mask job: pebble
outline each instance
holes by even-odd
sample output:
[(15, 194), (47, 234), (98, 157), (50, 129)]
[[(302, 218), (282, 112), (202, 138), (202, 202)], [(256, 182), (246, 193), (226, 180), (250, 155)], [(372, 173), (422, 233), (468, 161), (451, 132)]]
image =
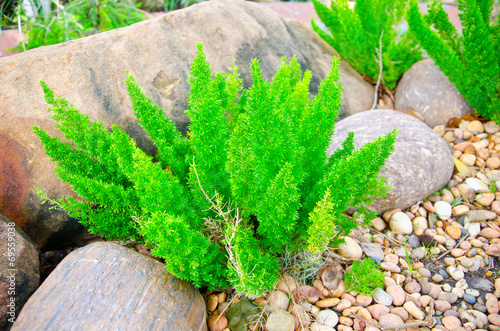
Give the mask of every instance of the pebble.
[(439, 283), (443, 281), (444, 279), (444, 277), (440, 274), (434, 274), (432, 277), (432, 281), (436, 283)]
[(360, 294), (356, 296), (356, 304), (362, 306), (367, 306), (371, 304), (373, 300), (374, 299), (370, 296), (362, 294)]
[(379, 324), (381, 328), (386, 329), (400, 329), (398, 328), (404, 324), (404, 323), (403, 319), (399, 316), (398, 315), (389, 313), (389, 314), (382, 315), (379, 319)]
[(423, 320), (425, 316), (423, 312), (419, 309), (413, 301), (407, 301), (403, 306), (408, 313), (416, 319), (419, 320)]
[(464, 278), (464, 276), (465, 276), (463, 271), (453, 266), (448, 266), (446, 269), (446, 271), (453, 279), (458, 281), (459, 280)]
[(387, 226), (386, 222), (382, 219), (383, 218), (378, 217), (376, 218), (375, 218), (371, 221), (373, 226), (376, 230), (380, 232), (384, 230)]
[(347, 259), (357, 260), (361, 259), (362, 255), (363, 255), (363, 251), (360, 246), (355, 240), (350, 237), (344, 237), (345, 242), (338, 247), (337, 253), (343, 257)]
[(450, 225), (446, 228), (446, 232), (452, 239), (457, 240), (461, 237), (461, 231), (459, 227), (454, 225)]
[(380, 265), (381, 269), (385, 271), (390, 271), (396, 273), (400, 273), (401, 271), (401, 270), (395, 263), (391, 262), (382, 262)]
[(441, 320), (442, 324), (447, 328), (445, 329), (452, 331), (457, 330), (460, 326), (461, 328), (462, 324), (460, 320), (457, 317), (453, 316), (446, 316)]
[(391, 311), (390, 310), (386, 305), (380, 304), (375, 304), (368, 307), (366, 308), (374, 319), (379, 320), (380, 316), (387, 314)]
[(455, 216), (459, 216), (467, 214), (470, 210), (468, 206), (464, 205), (457, 205), (453, 207), (452, 208), (452, 214)]
[(491, 204), (495, 199), (495, 194), (493, 193), (481, 193), (483, 194), (478, 194), (476, 197), (476, 202), (480, 204), (485, 207), (487, 207), (491, 205)]
[(389, 224), (392, 231), (397, 233), (400, 234), (406, 235), (411, 234), (413, 230), (413, 226), (411, 221), (409, 217), (404, 213), (402, 212), (396, 212), (391, 216)]
[(486, 305), (487, 311), (491, 314), (498, 314), (499, 312), (499, 302), (497, 298), (493, 294), (489, 293), (488, 292), (485, 296), (486, 302), (485, 307)]
[[(420, 293), (421, 289), (421, 288), (420, 284), (414, 281), (410, 282), (405, 285), (405, 291), (410, 294), (416, 293)], [(422, 269), (421, 267), (420, 271)]]
[(465, 293), (463, 297), (463, 298), (467, 303), (472, 304), (472, 305), (476, 303), (476, 297), (473, 296), (469, 294)]
[[(442, 292), (438, 295), (437, 299), (439, 300), (443, 300), (449, 302), (450, 304), (454, 304), (458, 299), (458, 296), (455, 294), (447, 292)], [(451, 289), (450, 290), (451, 292)]]
[(282, 310), (277, 310), (272, 312), (269, 316), (267, 320), (266, 325), (267, 330), (272, 331), (293, 331), (295, 328), (295, 323), (292, 315), (286, 311)]
[(457, 258), (463, 256), (465, 253), (465, 251), (459, 248), (455, 248), (451, 250), (450, 253), (453, 257)]
[(289, 295), (293, 294), (296, 290), (298, 286), (298, 285), (295, 279), (289, 275), (283, 275), (278, 282), (277, 287), (277, 289)]
[(343, 310), (351, 307), (352, 306), (352, 302), (348, 299), (341, 299), (339, 303), (335, 306), (334, 310), (338, 312), (342, 312)]
[(496, 326), (500, 326), (500, 315), (495, 313), (488, 315), (488, 321), (494, 325)]
[(466, 128), (467, 132), (468, 130), (471, 134), (476, 135), (484, 132), (484, 127), (482, 123), (478, 120), (474, 120), (467, 124)]
[(468, 186), (472, 189), (477, 193), (483, 193), (489, 191), (489, 187), (483, 182), (480, 180), (476, 178), (466, 178), (465, 182), (467, 186)]
[(417, 216), (419, 217), (415, 217), (412, 221), (413, 227), (413, 232), (414, 232), (416, 236), (421, 236), (428, 227), (428, 221), (425, 217)]
[(227, 327), (228, 323), (228, 321), (225, 316), (213, 315), (208, 318), (207, 324), (210, 331), (222, 331)]
[(496, 231), (495, 229), (487, 227), (487, 228), (482, 229), (478, 235), (487, 239), (491, 239), (498, 238), (500, 237), (500, 232)]
[(451, 217), (452, 213), (452, 209), (451, 205), (447, 202), (443, 201), (437, 201), (434, 205), (434, 207), (436, 211), (436, 213), (441, 220), (447, 220)]
[(392, 304), (392, 297), (386, 292), (382, 289), (380, 288), (376, 288), (375, 291), (373, 298), (375, 302), (383, 305), (388, 306)]
[(401, 286), (397, 285), (392, 285), (386, 288), (387, 295), (388, 293), (392, 298), (392, 304), (396, 306), (401, 306), (405, 303), (406, 296), (405, 292)]
[(289, 300), (288, 296), (284, 292), (277, 290), (272, 292), (271, 292), (268, 298), (268, 304), (272, 307), (274, 311), (279, 310), (287, 310), (289, 305)]
[(436, 300), (435, 303), (435, 307), (434, 307), (436, 311), (439, 311), (444, 312), (450, 309), (451, 309), (451, 305), (448, 301), (440, 300)]
[(336, 306), (340, 301), (340, 299), (335, 297), (336, 298), (329, 298), (320, 300), (315, 303), (315, 305), (319, 308), (327, 308)]
[(333, 328), (334, 327), (338, 324), (339, 319), (337, 314), (334, 311), (327, 309), (323, 310), (321, 310), (317, 315), (315, 320), (319, 323)]

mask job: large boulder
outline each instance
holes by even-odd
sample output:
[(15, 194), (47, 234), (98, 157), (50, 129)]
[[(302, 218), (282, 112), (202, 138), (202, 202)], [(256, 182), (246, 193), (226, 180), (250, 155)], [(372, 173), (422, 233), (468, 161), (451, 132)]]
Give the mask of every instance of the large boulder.
[(27, 302), (11, 330), (84, 330), (88, 329), (103, 330), (175, 330), (198, 331), (207, 329), (205, 303), (200, 293), (188, 282), (176, 278), (167, 272), (163, 264), (151, 258), (116, 244), (104, 242), (97, 242), (74, 251), (62, 261)]
[(22, 308), (29, 298), (39, 286), (39, 252), (36, 246), (23, 231), (18, 228), (15, 223), (0, 214), (0, 255), (2, 258), (0, 260), (0, 330), (8, 330), (12, 325)]
[(446, 125), (449, 120), (454, 117), (460, 118), (465, 114), (470, 113), (472, 109), (457, 89), (440, 70), (431, 59), (426, 59), (415, 63), (403, 76), (398, 84), (395, 96), (395, 108), (399, 110), (412, 110), (422, 115), (427, 125), (432, 128), (438, 125)]
[(447, 184), (453, 173), (454, 164), (450, 147), (446, 141), (421, 121), (412, 116), (393, 110), (381, 110), (377, 109), (356, 114), (338, 122), (335, 128), (335, 132), (327, 153), (330, 155), (339, 148), (349, 132), (353, 131), (356, 147), (360, 147), (370, 141), (374, 141), (378, 137), (386, 134), (393, 129), (399, 129), (394, 151), (379, 174), (385, 178), (388, 185), (392, 186), (385, 199), (378, 199), (372, 204), (373, 208), (379, 212), (395, 208), (406, 208), (425, 198)]
[[(338, 54), (308, 27), (299, 22), (285, 20), (271, 10), (252, 2), (228, 0), (206, 2), (127, 27), (57, 45), (42, 47), (0, 60), (0, 149), (4, 156), (0, 160), (0, 211), (14, 220), (43, 250), (53, 236), (74, 237), (81, 229), (72, 221), (41, 205), (34, 188), (39, 188), (51, 198), (71, 194), (72, 190), (55, 177), (54, 166), (44, 154), (44, 149), (31, 129), (35, 124), (54, 135), (56, 131), (47, 111), (39, 81), (43, 80), (60, 95), (73, 102), (78, 109), (108, 126), (115, 123), (127, 131), (147, 151), (154, 152), (154, 148), (137, 122), (125, 89), (126, 70), (130, 70), (144, 90), (176, 123), (179, 129), (186, 132), (189, 122), (185, 112), (187, 102), (189, 67), (195, 55), (197, 42), (203, 42), (208, 59), (215, 71), (229, 70), (234, 61), (239, 67), (244, 86), (251, 86), (250, 63), (251, 59), (259, 59), (265, 79), (272, 79), (283, 57), (290, 59), (295, 55), (302, 68), (312, 71), (311, 90), (315, 93), (320, 82), (330, 70), (332, 57)], [(344, 87), (340, 117), (368, 109), (373, 102), (373, 87), (349, 66), (341, 60), (341, 81)], [(55, 214), (58, 221), (50, 221)]]

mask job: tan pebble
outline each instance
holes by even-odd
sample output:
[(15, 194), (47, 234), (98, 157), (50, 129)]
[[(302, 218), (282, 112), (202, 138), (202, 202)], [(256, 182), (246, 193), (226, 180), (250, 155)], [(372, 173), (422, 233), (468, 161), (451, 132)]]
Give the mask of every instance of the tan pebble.
[(446, 128), (445, 125), (437, 125), (439, 126), (435, 126), (433, 129), (438, 135), (442, 137), (445, 134), (446, 130), (445, 132)]
[(450, 237), (454, 239), (455, 240), (459, 239), (461, 236), (461, 231), (459, 227), (453, 225), (449, 225), (446, 229), (446, 231)]
[(419, 207), (417, 212), (416, 215), (423, 217), (427, 217), (427, 210), (423, 207)]
[[(451, 186), (450, 191), (453, 195), (455, 198), (460, 196), (460, 192), (457, 187), (452, 187)], [(463, 182), (463, 179), (462, 180)]]
[(220, 304), (219, 303), (218, 309), (216, 310), (218, 310), (220, 314), (224, 314), (227, 310), (229, 308), (229, 304), (228, 302), (224, 302)]
[(466, 130), (470, 132), (474, 135), (476, 135), (484, 132), (484, 128), (483, 124), (479, 121), (477, 120), (473, 120), (467, 125)]
[(340, 302), (340, 299), (338, 298), (328, 298), (326, 299), (319, 300), (314, 304), (319, 308), (327, 308), (335, 306)]
[(296, 291), (297, 287), (297, 283), (295, 279), (292, 277), (288, 275), (282, 275), (277, 285), (277, 289), (287, 294), (292, 294)]
[(453, 132), (446, 132), (443, 137), (443, 139), (449, 143), (453, 143), (455, 139)]
[(487, 227), (487, 228), (482, 229), (480, 233), (479, 232), (479, 236), (481, 236), (487, 239), (499, 238), (500, 237), (500, 233), (494, 229), (492, 228)]
[(474, 165), (480, 168), (483, 168), (485, 165), (485, 161), (483, 159), (479, 158), (477, 158), (475, 163)]
[(433, 298), (428, 295), (421, 295), (423, 296), (419, 297), (418, 301), (422, 304), (422, 307), (427, 307)]
[(269, 294), (268, 300), (268, 304), (272, 307), (274, 311), (279, 310), (287, 310), (289, 305), (289, 299), (287, 295), (283, 292), (279, 290), (275, 290)]
[(256, 303), (265, 305), (266, 303), (267, 305), (267, 299), (263, 297), (258, 297), (260, 298), (257, 298), (253, 301)]
[(450, 251), (450, 252), (453, 257), (457, 258), (462, 256), (466, 253), (461, 249), (457, 248), (455, 248)]
[(362, 308), (357, 311), (357, 315), (358, 315), (368, 321), (372, 321), (372, 317), (369, 311), (365, 308)]
[(315, 316), (319, 313), (321, 309), (320, 308), (316, 306), (312, 306), (311, 311), (310, 309), (310, 313), (314, 316)]
[(289, 308), (289, 312), (301, 322), (302, 326), (309, 326), (311, 323), (311, 319), (309, 315), (303, 307), (297, 304), (292, 304)]
[(490, 314), (498, 314), (499, 312), (499, 304), (498, 300), (493, 294), (489, 293), (488, 292), (485, 296), (486, 301), (486, 305), (485, 305), (487, 309)]
[(374, 228), (378, 231), (383, 231), (387, 226), (387, 224), (382, 218), (378, 217), (371, 221)]
[(367, 306), (371, 304), (373, 300), (374, 299), (370, 296), (362, 294), (358, 294), (356, 297), (356, 304), (362, 306)]
[(467, 214), (469, 211), (470, 210), (468, 206), (464, 205), (459, 205), (452, 207), (452, 212), (454, 216), (459, 216)]
[(224, 316), (212, 315), (208, 320), (207, 324), (208, 324), (209, 329), (212, 331), (221, 331), (225, 329), (228, 324), (228, 320)]
[(500, 201), (494, 201), (490, 206), (492, 211), (496, 213), (500, 213)]
[(486, 148), (482, 148), (484, 149), (480, 149), (477, 153), (477, 156), (482, 159), (485, 160), (487, 160), (490, 156), (489, 150)]
[(494, 169), (498, 169), (500, 166), (500, 159), (496, 157), (491, 157), (487, 159), (486, 160), (486, 166), (489, 168)]
[(476, 197), (476, 202), (486, 207), (490, 206), (491, 204), (495, 199), (495, 194), (493, 193), (481, 193), (483, 194), (478, 194)]
[(448, 330), (454, 331), (461, 327), (462, 325), (461, 321), (456, 317), (451, 315), (449, 315), (441, 319), (443, 324), (446, 328)]
[(363, 307), (357, 306), (352, 306), (352, 307), (345, 309), (342, 313), (343, 316), (351, 316), (349, 315), (353, 314), (357, 313), (358, 310), (362, 308)]
[(418, 320), (423, 320), (425, 316), (423, 312), (419, 309), (413, 301), (407, 301), (403, 306), (409, 314)]
[(392, 262), (392, 263), (397, 265), (399, 260), (399, 257), (395, 254), (387, 254), (384, 258), (384, 262)]
[(351, 301), (347, 299), (341, 299), (339, 303), (334, 307), (334, 310), (338, 312), (342, 312), (343, 310), (351, 307), (352, 305)]
[(409, 315), (405, 308), (401, 307), (394, 307), (396, 308), (392, 308), (390, 313), (393, 314), (400, 316), (403, 321), (407, 321), (409, 319)]
[(416, 217), (412, 220), (414, 233), (417, 236), (421, 236), (423, 233), (428, 227), (428, 222), (426, 218), (419, 216), (417, 217)]
[(320, 293), (323, 297), (327, 297), (329, 296), (329, 292), (327, 288), (325, 287), (324, 286), (321, 280), (317, 279), (313, 282), (313, 287), (315, 287)]
[(471, 239), (470, 242), (472, 246), (478, 248), (482, 247), (482, 242), (480, 240), (476, 239)]
[(350, 326), (354, 325), (353, 324), (353, 322), (351, 318), (344, 316), (340, 316), (339, 319), (339, 323), (343, 325)]
[(431, 202), (427, 201), (423, 203), (423, 207), (428, 211), (434, 213), (435, 213), (436, 210), (435, 209)]
[(467, 200), (471, 201), (471, 200), (475, 199), (476, 195), (475, 191), (469, 186), (466, 184), (458, 184), (456, 188), (460, 191), (461, 195)]
[(213, 294), (209, 295), (206, 301), (207, 310), (210, 311), (214, 311), (217, 309), (218, 301), (218, 296)]
[(383, 213), (383, 218), (386, 222), (390, 222), (389, 221), (393, 214), (397, 212), (401, 212), (401, 209), (399, 208), (394, 209), (388, 210)]
[(476, 154), (476, 150), (474, 146), (472, 145), (468, 146), (467, 146), (463, 152), (465, 156), (465, 154), (469, 154), (475, 156)]
[(218, 303), (220, 304), (226, 301), (227, 299), (227, 294), (224, 292), (220, 293), (218, 295)]
[(463, 130), (463, 139), (466, 140), (470, 139), (473, 135), (470, 131), (466, 130)]
[(465, 141), (457, 144), (453, 145), (453, 150), (457, 151), (464, 152), (466, 147), (471, 146), (472, 143), (469, 141)]
[(468, 251), (471, 249), (472, 245), (469, 241), (462, 241), (464, 242), (460, 243), (459, 247), (465, 251), (467, 252)]
[(500, 291), (500, 278), (496, 278), (495, 280), (494, 287), (495, 285), (495, 290), (496, 290)]
[(356, 302), (356, 298), (352, 295), (348, 293), (345, 293), (339, 298), (344, 299), (348, 299), (351, 303), (352, 304), (354, 305)]

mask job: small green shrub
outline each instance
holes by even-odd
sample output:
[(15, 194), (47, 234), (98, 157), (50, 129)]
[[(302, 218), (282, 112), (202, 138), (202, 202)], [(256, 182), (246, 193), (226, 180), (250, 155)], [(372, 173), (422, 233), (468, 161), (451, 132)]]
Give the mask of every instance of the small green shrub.
[[(30, 18), (21, 13), (22, 22), (24, 33), (24, 39), (16, 49), (22, 51), (48, 45), (58, 44), (67, 41), (84, 37), (92, 34), (130, 25), (134, 23), (142, 21), (146, 18), (143, 12), (138, 10), (136, 6), (129, 1), (107, 0), (98, 1), (96, 0), (77, 0), (70, 2), (64, 6), (57, 1), (51, 1), (51, 8), (52, 10), (49, 15), (43, 15), (40, 11), (35, 18)], [(18, 6), (18, 11), (21, 11), (20, 6)]]
[(500, 87), (500, 27), (499, 23), (490, 24), (490, 18), (493, 0), (458, 0), (459, 15), (463, 28), (461, 36), (450, 21), (441, 4), (433, 1), (429, 7), (429, 13), (423, 16), (420, 12), (417, 1), (411, 0), (407, 15), (410, 29), (414, 32), (420, 44), (472, 107), (485, 117), (490, 118), (500, 123), (499, 113), (500, 105), (499, 95)]
[(350, 291), (352, 290), (359, 293), (372, 296), (374, 293), (377, 287), (383, 288), (384, 276), (380, 268), (373, 259), (369, 258), (365, 258), (360, 262), (354, 261), (352, 265), (351, 270), (344, 275), (344, 280), (347, 286), (347, 290)]
[[(191, 120), (188, 137), (182, 136), (173, 123), (141, 90), (131, 75), (126, 83), (135, 113), (140, 123), (158, 148), (157, 162), (140, 150), (129, 136), (115, 125), (108, 131), (100, 122), (91, 122), (88, 115), (83, 115), (64, 99), (58, 97), (42, 82), (49, 111), (68, 142), (47, 135), (42, 129), (35, 127), (34, 131), (41, 139), (49, 156), (57, 163), (56, 173), (63, 181), (72, 185), (79, 198), (63, 197), (54, 202), (94, 232), (110, 239), (132, 239), (154, 246), (152, 254), (165, 258), (167, 270), (180, 278), (191, 280), (196, 286), (225, 287), (230, 284), (240, 293), (258, 295), (274, 286), (279, 275), (279, 256), (285, 250), (294, 250), (303, 246), (305, 242), (313, 242), (319, 250), (351, 231), (357, 224), (342, 213), (351, 206), (364, 208), (376, 197), (386, 193), (385, 181), (378, 178), (379, 171), (392, 151), (396, 135), (395, 131), (355, 150), (352, 133), (338, 151), (328, 158), (326, 153), (340, 104), (339, 59), (333, 58), (331, 71), (320, 85), (318, 95), (309, 99), (310, 72), (301, 73), (299, 63), (294, 59), (287, 65), (285, 59), (271, 83), (264, 80), (257, 59), (251, 65), (253, 87), (243, 91), (236, 66), (231, 74), (219, 73), (213, 76), (200, 44), (192, 66), (187, 113)], [(335, 226), (320, 229), (319, 226), (331, 221)], [(313, 240), (307, 238), (309, 233), (318, 237)]]
[(400, 78), (413, 64), (422, 59), (421, 53), (417, 48), (412, 36), (409, 32), (398, 33), (397, 28), (401, 23), (405, 13), (407, 0), (357, 0), (353, 10), (349, 6), (348, 0), (332, 0), (329, 8), (318, 0), (312, 0), (316, 13), (330, 33), (323, 30), (312, 20), (311, 24), (314, 30), (338, 52), (342, 58), (361, 74), (366, 75), (374, 81), (378, 79), (380, 68), (377, 51), (380, 47), (380, 39), (382, 35), (382, 43), (383, 80), (388, 88), (393, 89)]

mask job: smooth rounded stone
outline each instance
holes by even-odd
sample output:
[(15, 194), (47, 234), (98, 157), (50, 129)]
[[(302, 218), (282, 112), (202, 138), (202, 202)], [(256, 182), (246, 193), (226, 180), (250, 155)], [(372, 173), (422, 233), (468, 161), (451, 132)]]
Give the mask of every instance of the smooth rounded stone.
[(398, 246), (393, 249), (393, 253), (399, 257), (400, 258), (405, 258), (407, 254), (410, 258), (411, 257), (413, 256), (412, 251), (407, 248), (400, 246)]
[(208, 311), (212, 312), (216, 310), (218, 305), (218, 297), (215, 295), (210, 295), (209, 297), (208, 295), (206, 302), (206, 306)]
[[(442, 292), (438, 295), (437, 300), (443, 300), (448, 302), (451, 304), (455, 303), (458, 299), (458, 296), (455, 294), (447, 292)], [(451, 292), (451, 289), (450, 290)]]
[(271, 292), (268, 299), (268, 304), (272, 307), (274, 311), (279, 310), (287, 310), (289, 305), (289, 299), (287, 295), (283, 292), (278, 290)]
[(473, 316), (473, 320), (477, 326), (479, 328), (483, 328), (487, 326), (488, 324), (488, 319), (486, 315), (482, 312), (477, 310), (472, 309), (467, 311), (469, 314)]
[(446, 125), (449, 120), (454, 117), (460, 118), (464, 115), (471, 112), (472, 109), (454, 86), (442, 72), (438, 68), (431, 59), (427, 59), (415, 63), (403, 76), (397, 86), (395, 98), (395, 109), (408, 109), (416, 112), (423, 116), (426, 124), (433, 128), (439, 125)]
[(435, 210), (436, 208), (436, 213), (441, 220), (447, 220), (451, 217), (452, 213), (452, 209), (451, 205), (447, 202), (443, 201), (437, 201), (434, 205)]
[(435, 299), (439, 296), (440, 293), (442, 293), (442, 288), (435, 284), (431, 283), (429, 284), (430, 288), (430, 292), (429, 290), (428, 295)]
[(373, 298), (376, 303), (388, 306), (392, 304), (393, 299), (391, 295), (390, 295), (382, 289), (380, 288), (376, 288), (375, 291)]
[(463, 271), (451, 265), (446, 268), (446, 272), (455, 280), (457, 281), (464, 278), (464, 276), (465, 276)]
[(483, 237), (489, 240), (491, 239), (498, 238), (500, 237), (500, 232), (499, 232), (492, 228), (488, 227), (487, 228), (483, 228), (479, 234), (479, 236)]
[(436, 311), (439, 311), (444, 312), (450, 309), (451, 309), (451, 303), (447, 302), (449, 301), (440, 300), (436, 300), (435, 303), (435, 307), (434, 307)]
[(446, 328), (447, 330), (454, 331), (461, 327), (462, 325), (461, 321), (456, 317), (454, 316), (445, 316), (441, 321)]
[(485, 296), (486, 301), (485, 306), (487, 309), (488, 313), (493, 314), (498, 314), (499, 312), (499, 302), (497, 298), (493, 294), (489, 293), (488, 292)]
[(352, 326), (354, 323), (351, 318), (344, 316), (340, 316), (339, 319), (339, 325)]
[(327, 299), (318, 300), (315, 304), (317, 307), (322, 308), (327, 308), (335, 306), (340, 302), (340, 299), (338, 298), (325, 298)]
[(426, 218), (425, 217), (417, 216), (419, 217), (415, 217), (412, 221), (413, 227), (413, 232), (414, 232), (416, 236), (421, 236), (428, 227), (428, 222)]
[(464, 205), (458, 205), (453, 207), (452, 208), (452, 214), (455, 216), (459, 216), (467, 214), (470, 210), (468, 206)]
[(419, 237), (415, 235), (411, 235), (408, 239), (408, 244), (413, 248), (419, 248), (421, 244)]
[(446, 283), (442, 285), (442, 290), (445, 292), (451, 292), (452, 287), (451, 286), (451, 285)]
[(373, 226), (376, 230), (381, 232), (382, 231), (387, 227), (387, 224), (382, 218), (378, 217), (376, 218), (375, 218), (371, 221)]
[(481, 227), (479, 223), (470, 223), (466, 225), (465, 228), (469, 234), (469, 236), (474, 238), (475, 237), (480, 233)]
[(402, 212), (398, 212), (394, 214), (393, 214), (390, 220), (389, 224), (392, 231), (404, 235), (411, 234), (413, 230), (412, 222), (408, 216), (404, 213)]
[(468, 185), (465, 183), (463, 183), (456, 186), (456, 187), (462, 196), (469, 201), (475, 199), (476, 193), (473, 188), (472, 188)]
[(406, 301), (403, 306), (408, 313), (416, 319), (419, 320), (423, 320), (425, 316), (425, 315), (416, 305), (413, 301)]
[(396, 273), (400, 273), (401, 271), (400, 267), (398, 267), (395, 263), (391, 262), (382, 262), (380, 265), (381, 269), (385, 271), (390, 271)]
[(449, 257), (445, 257), (443, 261), (445, 265), (450, 266), (456, 265), (455, 264), (455, 258)]
[(485, 163), (488, 168), (494, 169), (498, 169), (500, 166), (500, 158), (496, 157), (488, 157), (490, 158), (486, 159), (486, 163)]
[[(414, 281), (407, 283), (405, 286), (405, 291), (409, 293), (410, 294), (416, 293), (420, 293), (421, 289), (421, 288), (420, 284), (415, 281)], [(422, 267), (420, 270), (423, 269)]]
[(334, 310), (338, 312), (341, 312), (346, 309), (351, 307), (352, 306), (352, 302), (350, 300), (346, 299), (341, 299), (341, 301), (335, 306)]
[(451, 293), (455, 294), (458, 298), (463, 298), (463, 297), (465, 293), (464, 289), (456, 287), (452, 289)]
[(491, 204), (495, 199), (495, 194), (493, 193), (481, 193), (483, 194), (478, 194), (476, 197), (476, 202), (486, 207), (490, 206)]
[(449, 145), (434, 131), (417, 119), (409, 115), (400, 112), (389, 110), (373, 110), (352, 115), (336, 123), (335, 132), (327, 154), (330, 155), (339, 148), (349, 132), (354, 132), (356, 145), (358, 147), (383, 135), (396, 128), (399, 130), (397, 140), (394, 147), (394, 151), (380, 172), (380, 176), (385, 178), (392, 188), (384, 199), (377, 199), (371, 206), (379, 212), (394, 208), (407, 208), (429, 196), (436, 191), (447, 184), (452, 175), (454, 166)]
[(483, 305), (479, 303), (475, 303), (477, 304), (474, 304), (473, 308), (477, 311), (484, 313), (488, 312), (487, 311), (486, 307)]
[(489, 246), (488, 247), (486, 250), (486, 254), (488, 254), (490, 256), (500, 257), (500, 244), (493, 244)]
[(205, 301), (199, 292), (189, 282), (179, 279), (168, 273), (163, 264), (153, 259), (119, 245), (108, 242), (96, 242), (71, 252), (56, 268), (32, 296), (19, 315), (11, 330), (67, 330), (85, 330), (89, 329), (104, 330), (128, 329), (131, 325), (136, 330), (206, 330), (207, 325)]
[(496, 313), (493, 313), (488, 315), (488, 321), (492, 324), (496, 326), (500, 326), (500, 315)]
[(373, 260), (377, 265), (380, 265), (382, 261), (377, 257), (375, 256), (370, 256), (369, 258)]
[(473, 260), (470, 258), (464, 258), (460, 260), (460, 264), (466, 268), (468, 268), (472, 267), (473, 263)]
[(455, 248), (451, 250), (450, 253), (453, 257), (457, 258), (463, 256), (465, 253), (465, 251), (459, 248)]
[(337, 314), (333, 311), (328, 309), (324, 309), (319, 312), (316, 317), (316, 321), (319, 323), (333, 328), (334, 327), (338, 324), (339, 319)]
[(460, 161), (466, 166), (470, 167), (474, 166), (475, 163), (477, 158), (476, 155), (475, 155), (467, 153), (466, 154), (462, 154), (459, 158)]
[(477, 301), (475, 296), (465, 293), (463, 297), (463, 298), (467, 303), (472, 304), (472, 305), (476, 303), (476, 301)]
[(450, 225), (446, 228), (446, 232), (452, 239), (457, 240), (461, 237), (461, 229), (457, 226), (453, 225)]
[[(13, 324), (8, 320), (19, 316), (21, 309), (38, 287), (40, 278), (39, 271), (39, 257), (40, 253), (34, 242), (18, 227), (8, 218), (0, 214), (0, 256), (3, 256), (0, 260), (0, 330), (6, 330)], [(10, 257), (16, 259), (13, 262), (9, 258), (9, 253), (15, 255)]]
[(458, 281), (457, 281), (455, 285), (456, 288), (461, 288), (459, 289), (466, 290), (468, 288), (468, 284), (466, 280), (467, 279), (462, 279)]
[(399, 316), (395, 314), (390, 313), (388, 314), (382, 315), (379, 319), (379, 325), (384, 329), (397, 329), (404, 324), (404, 323), (403, 319)]
[(390, 312), (392, 314), (398, 315), (404, 321), (408, 320), (409, 318), (409, 313), (402, 307), (394, 307), (396, 308), (392, 308)]
[(360, 243), (360, 246), (366, 256), (371, 257), (375, 257), (379, 259), (380, 261), (384, 259), (385, 256), (382, 248), (381, 244), (373, 243)]
[(437, 273), (432, 276), (432, 281), (436, 283), (439, 283), (443, 281), (444, 279), (444, 278), (441, 274)]
[[(354, 329), (350, 326), (342, 325), (338, 325), (337, 330), (338, 331), (351, 331)], [(334, 331), (336, 330), (332, 328), (331, 328), (330, 329)], [(315, 331), (312, 329), (311, 327), (311, 331)]]
[(353, 239), (350, 237), (344, 237), (345, 242), (340, 245), (339, 246), (337, 252), (338, 254), (347, 259), (359, 260), (362, 257), (363, 251), (359, 244)]
[(482, 193), (486, 192), (490, 190), (488, 186), (483, 182), (480, 180), (476, 178), (466, 178), (465, 183), (477, 193)]
[(392, 285), (388, 287), (387, 287), (385, 291), (392, 297), (392, 304), (395, 306), (401, 306), (404, 304), (406, 297), (405, 291), (403, 289), (400, 285)]
[(417, 247), (412, 250), (412, 254), (415, 259), (420, 260), (424, 258), (425, 256), (425, 250), (421, 247)]
[(298, 286), (297, 281), (292, 276), (288, 275), (282, 275), (279, 280), (277, 285), (277, 289), (289, 295), (293, 295), (295, 292)]
[(356, 297), (356, 305), (362, 306), (364, 307), (368, 306), (372, 303), (373, 299), (371, 296), (362, 294), (358, 294)]
[(266, 326), (267, 330), (272, 331), (295, 331), (295, 323), (292, 315), (286, 311), (282, 310), (276, 310), (271, 313), (267, 319)]
[(379, 320), (381, 316), (390, 313), (390, 309), (385, 305), (381, 304), (373, 304), (375, 305), (368, 306), (367, 309), (370, 313), (374, 319)]
[(480, 293), (478, 290), (471, 288), (465, 290), (465, 293), (471, 295), (475, 297), (477, 297), (481, 294)]
[(392, 285), (397, 285), (397, 284), (395, 280), (391, 278), (386, 276), (384, 279), (384, 287), (386, 288)]

